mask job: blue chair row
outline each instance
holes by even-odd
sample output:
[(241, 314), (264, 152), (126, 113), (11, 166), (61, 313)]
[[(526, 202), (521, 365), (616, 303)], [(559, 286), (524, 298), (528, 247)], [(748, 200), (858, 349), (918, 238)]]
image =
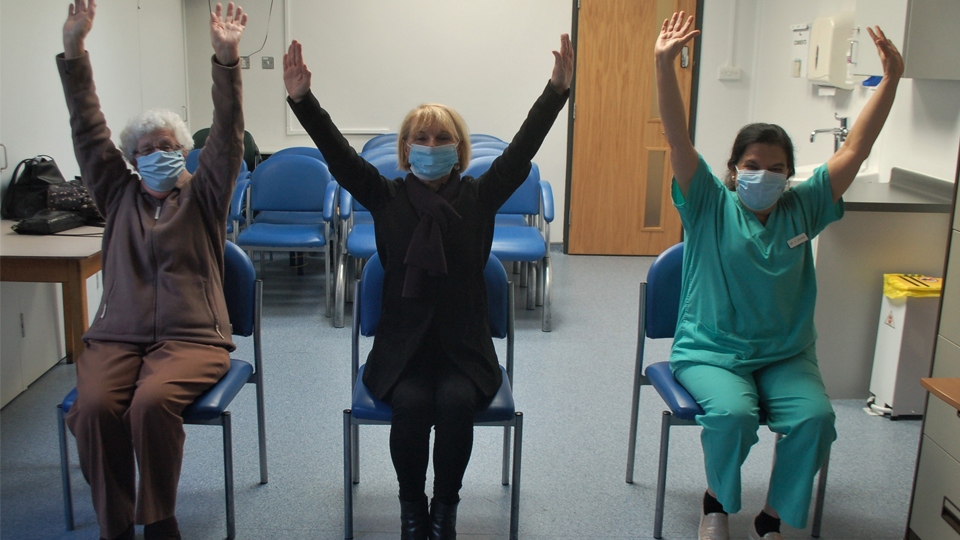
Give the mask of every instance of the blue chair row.
[[(646, 339), (673, 339), (678, 319), (682, 274), (683, 246), (682, 242), (667, 249), (656, 259), (649, 269), (646, 282), (640, 284), (638, 335), (626, 476), (626, 483), (633, 483), (640, 396), (641, 386), (653, 386), (669, 409), (663, 412), (661, 423), (661, 433), (653, 537), (660, 540), (662, 533), (670, 428), (679, 425), (689, 426), (696, 425), (696, 416), (704, 414), (703, 410), (692, 396), (674, 377), (668, 361), (662, 361), (649, 364), (644, 371), (644, 356)], [(819, 538), (822, 521), (824, 500), (829, 461), (828, 455), (819, 474), (811, 536)], [(766, 424), (765, 412), (761, 410), (761, 424)]]
[[(253, 338), (254, 365), (242, 360), (232, 359), (229, 371), (216, 383), (183, 411), (182, 416), (185, 424), (222, 426), (223, 436), (227, 539), (235, 538), (235, 508), (233, 471), (231, 415), (227, 409), (234, 398), (246, 384), (253, 384), (256, 390), (256, 398), (260, 468), (260, 484), (268, 482), (261, 335), (261, 322), (262, 282), (258, 280), (252, 262), (240, 248), (231, 242), (226, 242), (224, 254), (224, 291), (233, 335)], [(64, 418), (75, 402), (78, 393), (75, 387), (57, 407), (57, 424), (59, 439), (64, 512), (67, 530), (75, 530), (74, 522), (67, 435)]]
[(323, 253), (325, 268), (325, 310), (328, 317), (332, 312), (332, 259), (336, 253), (337, 218), (336, 213), (338, 187), (324, 162), (304, 155), (274, 155), (259, 165), (252, 175), (247, 207), (248, 225), (237, 235), (237, 243), (249, 252), (261, 251), (261, 271), (263, 262), (263, 253), (275, 251)]
[[(375, 253), (364, 267), (362, 279), (356, 284), (353, 321), (351, 366), (353, 386), (351, 408), (343, 410), (344, 436), (344, 526), (346, 539), (353, 539), (353, 484), (359, 483), (359, 425), (390, 425), (393, 411), (387, 404), (373, 397), (362, 381), (364, 366), (360, 365), (360, 336), (370, 337), (375, 335), (381, 312), (381, 302), (384, 271)], [(484, 271), (489, 304), (489, 321), (492, 337), (506, 340), (506, 365), (501, 367), (504, 381), (497, 393), (485, 407), (476, 413), (474, 425), (504, 427), (501, 481), (503, 485), (511, 485), (508, 473), (510, 466), (510, 427), (514, 432), (510, 525), (510, 540), (516, 540), (518, 536), (523, 414), (516, 410), (512, 389), (513, 379), (514, 341), (513, 291), (502, 265), (492, 254)]]
[[(374, 149), (384, 147), (395, 149), (397, 141), (397, 133), (388, 133), (375, 136), (368, 140), (361, 149), (361, 154), (366, 155), (366, 153)], [(505, 147), (507, 142), (493, 135), (478, 133), (470, 134), (471, 146), (475, 147), (480, 143), (486, 143), (501, 144)]]

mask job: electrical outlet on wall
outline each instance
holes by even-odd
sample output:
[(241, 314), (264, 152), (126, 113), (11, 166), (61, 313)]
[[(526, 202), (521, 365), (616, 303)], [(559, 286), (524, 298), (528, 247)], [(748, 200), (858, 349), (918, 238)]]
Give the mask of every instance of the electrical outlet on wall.
[(718, 71), (718, 80), (725, 81), (736, 81), (741, 79), (742, 75), (741, 68), (734, 66), (721, 66)]
[(270, 56), (265, 56), (261, 58), (262, 62), (262, 69), (274, 69), (274, 57)]
[(250, 58), (247, 56), (241, 56), (240, 59), (240, 65), (241, 69), (250, 69)]

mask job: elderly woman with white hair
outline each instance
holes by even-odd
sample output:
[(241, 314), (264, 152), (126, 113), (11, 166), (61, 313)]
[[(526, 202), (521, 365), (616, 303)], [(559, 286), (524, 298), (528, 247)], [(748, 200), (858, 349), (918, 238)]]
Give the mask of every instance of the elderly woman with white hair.
[(131, 122), (122, 133), (120, 151), (111, 140), (93, 80), (90, 58), (83, 45), (92, 27), (96, 8), (95, 0), (75, 0), (63, 28), (64, 53), (56, 58), (68, 106), (76, 155), (84, 181), (106, 221), (102, 245), (104, 294), (94, 322), (84, 336), (86, 346), (77, 361), (77, 399), (65, 420), (76, 437), (82, 471), (90, 486), (102, 538), (134, 539), (134, 523), (144, 524), (145, 539), (181, 538), (174, 512), (185, 436), (180, 415), (185, 407), (229, 371), (229, 353), (234, 347), (222, 286), (226, 221), (230, 199), (241, 164), (244, 134), (238, 44), (248, 17), (231, 2), (224, 13), (220, 3), (210, 17), (214, 114), (210, 135), (193, 176), (184, 170), (185, 154), (193, 145), (189, 132), (177, 113), (150, 110)]

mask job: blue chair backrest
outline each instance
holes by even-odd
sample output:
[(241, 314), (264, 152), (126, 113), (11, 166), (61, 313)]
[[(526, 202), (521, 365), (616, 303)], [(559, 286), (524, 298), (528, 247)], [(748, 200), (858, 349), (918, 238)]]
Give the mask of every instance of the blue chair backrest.
[(223, 279), (223, 289), (233, 334), (248, 337), (253, 335), (255, 324), (256, 284), (256, 272), (253, 264), (245, 252), (234, 243), (227, 240), (224, 251), (224, 261), (225, 267)]
[(471, 133), (470, 136), (471, 143), (472, 145), (479, 142), (485, 142), (490, 141), (504, 143), (506, 142), (498, 137), (492, 135), (480, 133)]
[[(375, 334), (381, 311), (382, 301), (382, 289), (384, 273), (378, 254), (374, 254), (365, 264), (357, 297), (361, 336), (371, 336)], [(502, 264), (492, 253), (484, 270), (484, 275), (488, 297), (488, 318), (492, 337), (505, 338), (509, 330), (508, 279)]]
[[(499, 214), (513, 214), (534, 215), (540, 212), (541, 191), (539, 169), (536, 164), (532, 162), (530, 172), (524, 182), (498, 210)], [(464, 172), (463, 176), (479, 177), (489, 169), (492, 163), (498, 156), (479, 156), (472, 160)]]
[(500, 156), (503, 152), (503, 148), (494, 147), (486, 146), (480, 147), (471, 147), (471, 160), (481, 157), (492, 156)]
[(279, 150), (271, 155), (271, 157), (287, 155), (299, 155), (311, 157), (317, 159), (326, 163), (325, 159), (320, 151), (316, 147), (302, 146), (290, 147)]
[(368, 160), (368, 162), (377, 168), (381, 175), (389, 179), (405, 178), (409, 172), (400, 170), (396, 154), (387, 154), (374, 157)]
[(397, 155), (395, 145), (381, 145), (365, 151), (362, 151), (360, 155), (365, 159), (369, 160), (384, 155), (388, 155), (393, 156), (395, 160)]
[(508, 143), (503, 141), (497, 140), (485, 140), (477, 141), (471, 140), (471, 149), (476, 150), (482, 148), (491, 148), (503, 150), (508, 146)]
[(375, 136), (367, 141), (362, 148), (362, 152), (365, 152), (375, 147), (386, 145), (395, 147), (398, 133), (389, 133)]
[(251, 208), (255, 211), (269, 210), (286, 211), (322, 212), (327, 185), (334, 181), (325, 163), (313, 158), (299, 155), (271, 156), (254, 170), (251, 180)]
[(682, 277), (683, 255), (683, 241), (661, 253), (652, 264), (647, 275), (645, 314), (646, 335), (650, 338), (672, 338), (675, 334), (678, 318)]

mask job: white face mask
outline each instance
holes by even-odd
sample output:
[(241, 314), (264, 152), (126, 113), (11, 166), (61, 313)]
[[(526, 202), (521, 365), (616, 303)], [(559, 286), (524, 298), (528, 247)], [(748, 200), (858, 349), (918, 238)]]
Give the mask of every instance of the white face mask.
[(770, 208), (778, 201), (785, 189), (788, 181), (785, 174), (772, 172), (767, 170), (745, 170), (737, 169), (737, 193), (744, 206), (753, 211), (759, 212)]

